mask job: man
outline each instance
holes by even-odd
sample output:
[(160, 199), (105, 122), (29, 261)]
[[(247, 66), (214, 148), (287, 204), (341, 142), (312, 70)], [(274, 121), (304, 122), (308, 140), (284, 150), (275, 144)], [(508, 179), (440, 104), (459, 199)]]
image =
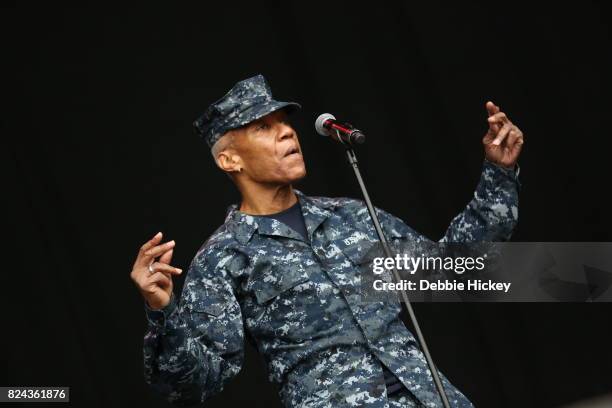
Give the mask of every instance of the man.
[[(267, 361), (270, 380), (280, 385), (280, 396), (286, 407), (442, 407), (426, 363), (416, 341), (399, 318), (400, 302), (364, 302), (354, 293), (361, 281), (359, 270), (364, 245), (378, 240), (363, 201), (345, 198), (308, 197), (291, 186), (307, 174), (296, 133), (287, 120), (287, 113), (300, 108), (300, 104), (275, 101), (262, 75), (238, 82), (225, 96), (213, 103), (193, 125), (211, 148), (218, 167), (229, 175), (241, 193), (242, 202), (230, 207), (224, 224), (202, 245), (190, 265), (180, 302), (173, 295), (172, 276), (182, 272), (170, 265), (175, 241), (163, 243), (160, 232), (140, 248), (131, 276), (144, 297), (148, 329), (144, 339), (145, 381), (172, 403), (184, 405), (202, 402), (222, 389), (242, 368), (245, 335)], [(487, 103), (489, 130), (483, 139), (485, 154), (482, 174), (473, 199), (452, 222), (441, 242), (495, 241), (509, 239), (518, 217), (518, 167), (516, 163), (523, 141), (523, 134), (491, 101)], [(385, 235), (392, 242), (428, 240), (397, 218), (377, 208)], [(453, 407), (472, 407), (471, 402), (442, 375), (443, 386)]]

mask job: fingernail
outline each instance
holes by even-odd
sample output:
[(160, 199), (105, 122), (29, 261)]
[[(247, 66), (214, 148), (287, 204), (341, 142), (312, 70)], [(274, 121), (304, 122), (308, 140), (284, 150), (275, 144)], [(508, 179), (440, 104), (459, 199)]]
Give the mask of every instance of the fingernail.
[(176, 268), (176, 270), (179, 274), (182, 273), (182, 269), (178, 268)]
[(176, 241), (172, 240), (168, 242), (168, 245), (173, 245), (176, 243), (174, 242)]
[(159, 237), (162, 233), (161, 231), (159, 232), (155, 235), (155, 237)]
[(499, 140), (494, 140), (493, 143), (494, 145), (498, 145), (502, 142)]

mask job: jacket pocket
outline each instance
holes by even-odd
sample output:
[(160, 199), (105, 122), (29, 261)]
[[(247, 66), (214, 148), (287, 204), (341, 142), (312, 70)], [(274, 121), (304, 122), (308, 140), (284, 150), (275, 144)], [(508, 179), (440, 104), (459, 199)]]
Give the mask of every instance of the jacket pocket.
[(187, 306), (192, 313), (202, 314), (207, 314), (216, 317), (220, 316), (223, 313), (231, 306), (231, 299), (229, 299), (227, 294), (224, 293), (220, 290), (211, 286), (207, 286), (201, 296), (194, 300), (187, 303)]
[(336, 244), (347, 258), (357, 267), (361, 267), (370, 263), (376, 256), (382, 256), (382, 249), (378, 242), (374, 240), (370, 237), (354, 234), (349, 237), (336, 241)]
[[(355, 265), (359, 267), (367, 266), (377, 257), (386, 257), (385, 253), (373, 226), (371, 231), (367, 231), (353, 230), (351, 234), (335, 240), (335, 245), (337, 245), (345, 256)], [(408, 236), (397, 231), (397, 229), (392, 229), (384, 234), (393, 253), (397, 252), (397, 247), (393, 244), (397, 241), (407, 240)]]
[(308, 268), (305, 268), (300, 262), (288, 263), (277, 263), (272, 262), (256, 267), (247, 284), (247, 290), (251, 291), (255, 296), (257, 303), (261, 305), (302, 283), (309, 281), (309, 277)]

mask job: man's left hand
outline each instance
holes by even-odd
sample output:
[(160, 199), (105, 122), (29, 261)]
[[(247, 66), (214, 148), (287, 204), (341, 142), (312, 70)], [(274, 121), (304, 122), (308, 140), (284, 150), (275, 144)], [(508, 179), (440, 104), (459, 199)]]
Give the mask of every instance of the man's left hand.
[(484, 146), (486, 159), (492, 162), (507, 168), (513, 169), (516, 163), (524, 142), (524, 137), (522, 131), (510, 121), (504, 112), (501, 112), (499, 107), (490, 101), (486, 103), (486, 108), (489, 116), (488, 121), (489, 127), (488, 131), (482, 140)]

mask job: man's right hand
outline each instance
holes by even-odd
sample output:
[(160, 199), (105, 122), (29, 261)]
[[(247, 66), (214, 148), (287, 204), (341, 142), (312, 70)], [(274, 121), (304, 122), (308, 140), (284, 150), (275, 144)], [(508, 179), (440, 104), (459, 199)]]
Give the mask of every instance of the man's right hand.
[(162, 234), (160, 231), (150, 240), (141, 246), (132, 270), (130, 276), (143, 296), (145, 300), (151, 309), (157, 310), (161, 309), (169, 304), (173, 290), (172, 275), (179, 275), (183, 270), (173, 267), (170, 264), (175, 244), (174, 240), (161, 244)]

